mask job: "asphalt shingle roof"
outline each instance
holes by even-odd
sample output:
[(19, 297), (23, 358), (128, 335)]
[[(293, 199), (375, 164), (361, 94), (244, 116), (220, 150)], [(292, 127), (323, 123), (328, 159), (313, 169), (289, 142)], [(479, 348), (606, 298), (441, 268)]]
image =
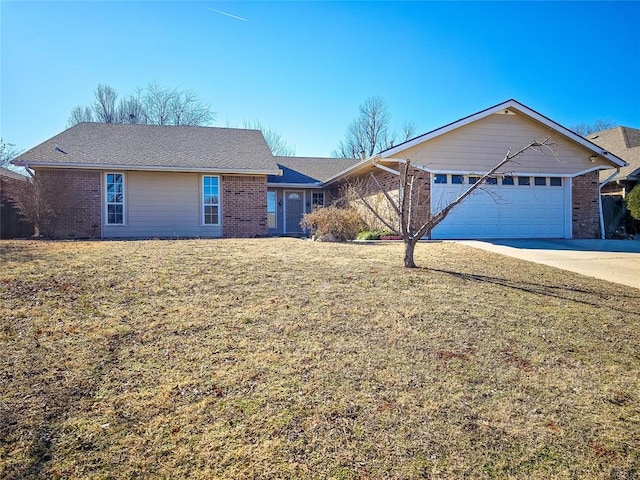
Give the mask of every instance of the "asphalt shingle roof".
[(282, 176), (268, 176), (268, 183), (299, 184), (312, 184), (324, 182), (329, 179), (359, 162), (359, 159), (336, 158), (299, 157), (274, 157), (283, 174)]
[(22, 154), (14, 161), (18, 164), (87, 167), (159, 169), (196, 171), (218, 170), (223, 171), (277, 174), (279, 169), (261, 132), (257, 130), (208, 127), (80, 123), (70, 128)]
[[(590, 134), (586, 136), (588, 140), (609, 151), (627, 162), (629, 166), (620, 168), (620, 172), (613, 180), (624, 180), (631, 176), (640, 176), (640, 129), (620, 126), (614, 128)], [(600, 171), (600, 182), (605, 180), (612, 174), (612, 170)]]

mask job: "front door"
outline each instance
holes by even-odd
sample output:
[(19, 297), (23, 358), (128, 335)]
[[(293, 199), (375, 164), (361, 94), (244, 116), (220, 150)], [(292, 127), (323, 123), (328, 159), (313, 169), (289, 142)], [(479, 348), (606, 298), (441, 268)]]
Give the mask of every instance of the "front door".
[(285, 233), (303, 233), (300, 224), (304, 210), (304, 191), (285, 191)]

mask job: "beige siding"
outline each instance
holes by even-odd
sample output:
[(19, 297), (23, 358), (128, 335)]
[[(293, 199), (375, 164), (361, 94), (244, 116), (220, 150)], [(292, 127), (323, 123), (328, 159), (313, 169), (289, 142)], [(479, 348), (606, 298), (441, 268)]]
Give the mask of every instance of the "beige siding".
[[(222, 226), (203, 226), (201, 215), (201, 175), (196, 173), (142, 172), (125, 172), (125, 225), (119, 226), (104, 224), (103, 229), (103, 237), (217, 237), (222, 235)], [(222, 185), (219, 192), (222, 194)]]
[(412, 147), (395, 155), (396, 158), (410, 159), (435, 171), (460, 171), (476, 173), (486, 172), (502, 160), (509, 149), (514, 152), (535, 140), (540, 142), (551, 136), (554, 143), (552, 150), (544, 153), (530, 150), (519, 156), (517, 162), (506, 166), (504, 172), (557, 175), (570, 175), (590, 169), (597, 165), (591, 164), (589, 158), (593, 153), (583, 147), (570, 141), (543, 125), (516, 112), (516, 115), (494, 114)]

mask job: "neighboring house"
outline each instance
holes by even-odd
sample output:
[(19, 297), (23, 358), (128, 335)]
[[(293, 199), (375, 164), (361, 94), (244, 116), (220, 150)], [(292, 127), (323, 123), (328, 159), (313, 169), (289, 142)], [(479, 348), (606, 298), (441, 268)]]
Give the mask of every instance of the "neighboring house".
[(0, 167), (0, 239), (23, 238), (33, 236), (33, 225), (25, 220), (11, 202), (6, 191), (11, 188), (11, 184), (17, 182), (26, 182), (30, 180), (25, 176), (3, 167)]
[(52, 179), (73, 193), (74, 200), (58, 227), (59, 236), (73, 238), (94, 237), (107, 238), (142, 237), (249, 237), (267, 234), (267, 175), (278, 175), (280, 171), (260, 131), (227, 128), (80, 123), (70, 128), (17, 157), (13, 163), (34, 169), (36, 175)]
[(269, 234), (303, 234), (300, 224), (303, 214), (309, 212), (314, 208), (330, 204), (334, 200), (335, 192), (326, 189), (323, 182), (358, 163), (356, 159), (335, 158), (275, 157), (278, 167), (282, 170), (282, 175), (270, 175), (267, 180), (268, 193), (267, 202), (267, 209)]
[(619, 171), (609, 170), (600, 172), (603, 216), (607, 235), (614, 236), (627, 234), (640, 233), (640, 221), (634, 220), (626, 210), (624, 198), (640, 182), (640, 129), (621, 126), (590, 134), (585, 137), (589, 140), (626, 161), (628, 165), (619, 169)]
[(550, 151), (529, 150), (507, 165), (485, 185), (476, 191), (453, 211), (431, 233), (431, 238), (444, 239), (485, 238), (596, 238), (600, 236), (601, 217), (598, 174), (600, 170), (626, 166), (624, 161), (548, 118), (514, 100), (509, 100), (388, 149), (325, 182), (329, 186), (349, 176), (362, 176), (374, 172), (381, 184), (393, 186), (399, 161), (408, 159), (429, 177), (421, 196), (433, 215), (463, 192), (473, 182), (500, 162), (508, 151), (514, 152), (535, 140), (542, 141), (549, 138), (553, 143)]
[(614, 171), (600, 171), (600, 181), (604, 183), (602, 187), (602, 195), (618, 195), (624, 198), (640, 180), (640, 129), (621, 126), (599, 132), (590, 134), (586, 136), (587, 139), (617, 156), (627, 162), (628, 166), (620, 168), (619, 173), (611, 178)]
[(301, 234), (299, 223), (302, 214), (335, 198), (347, 179), (373, 174), (390, 190), (397, 189), (398, 162), (408, 158), (422, 172), (425, 185), (421, 199), (426, 212), (435, 212), (466, 188), (475, 179), (495, 166), (510, 149), (514, 151), (534, 140), (553, 139), (553, 152), (526, 152), (460, 205), (430, 235), (435, 238), (597, 238), (601, 222), (598, 174), (601, 169), (625, 167), (623, 160), (514, 100), (509, 100), (362, 160), (273, 157), (260, 131), (221, 128), (99, 124), (80, 123), (19, 156), (14, 162), (63, 184), (76, 198), (68, 210), (61, 234), (67, 237), (247, 237), (274, 234)]

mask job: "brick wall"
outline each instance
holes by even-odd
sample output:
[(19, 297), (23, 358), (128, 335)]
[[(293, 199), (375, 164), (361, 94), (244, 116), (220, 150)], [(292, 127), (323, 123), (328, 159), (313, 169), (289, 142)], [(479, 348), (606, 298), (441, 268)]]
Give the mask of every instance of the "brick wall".
[[(387, 200), (381, 192), (380, 187), (387, 191), (393, 199), (397, 200), (399, 185), (399, 176), (377, 168), (372, 172), (378, 182), (372, 179), (369, 173), (360, 177), (351, 178), (351, 182), (362, 192), (369, 192), (365, 196), (367, 200), (374, 208), (379, 213), (392, 224), (396, 225), (399, 219)], [(413, 195), (414, 200), (413, 205), (413, 228), (417, 229), (430, 217), (430, 177), (429, 173), (416, 169), (412, 169), (412, 173), (415, 177)], [(351, 204), (358, 209), (367, 224), (372, 228), (387, 228), (360, 202), (355, 201)]]
[(53, 233), (56, 238), (90, 238), (99, 237), (101, 233), (101, 175), (99, 171), (89, 170), (61, 169), (50, 169), (46, 168), (37, 170), (35, 174), (45, 181), (48, 191), (50, 187), (56, 198), (55, 202), (62, 213), (55, 225)]
[(223, 237), (251, 237), (267, 235), (267, 193), (266, 176), (239, 176), (227, 175), (222, 177), (223, 227)]
[(583, 175), (573, 178), (572, 183), (572, 222), (573, 238), (599, 238), (600, 227), (599, 222), (599, 195), (598, 188), (599, 182), (597, 170)]

